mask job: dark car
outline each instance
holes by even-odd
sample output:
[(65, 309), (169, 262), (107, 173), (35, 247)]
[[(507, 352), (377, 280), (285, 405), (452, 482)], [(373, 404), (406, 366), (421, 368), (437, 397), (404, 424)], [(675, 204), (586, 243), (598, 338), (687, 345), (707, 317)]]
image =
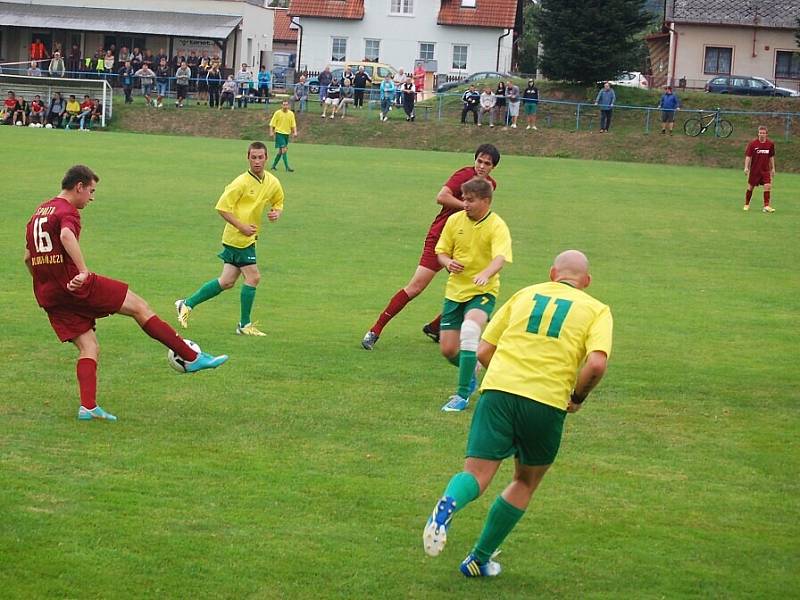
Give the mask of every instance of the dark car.
[(800, 92), (792, 90), (787, 88), (777, 87), (771, 82), (764, 78), (748, 76), (744, 76), (726, 75), (713, 78), (707, 82), (705, 88), (706, 92), (729, 94), (759, 96), (772, 96), (793, 97), (800, 96)]
[[(315, 95), (319, 93), (319, 85), (318, 76), (314, 76), (307, 79), (306, 84), (308, 86), (309, 94)], [(331, 69), (332, 77), (340, 81), (344, 72), (343, 68)]]
[(460, 86), (465, 85), (474, 84), (480, 86), (484, 80), (497, 80), (501, 79), (505, 81), (511, 77), (511, 74), (489, 71), (483, 71), (474, 73), (460, 80), (447, 82), (442, 84), (437, 87), (437, 92), (445, 92)]

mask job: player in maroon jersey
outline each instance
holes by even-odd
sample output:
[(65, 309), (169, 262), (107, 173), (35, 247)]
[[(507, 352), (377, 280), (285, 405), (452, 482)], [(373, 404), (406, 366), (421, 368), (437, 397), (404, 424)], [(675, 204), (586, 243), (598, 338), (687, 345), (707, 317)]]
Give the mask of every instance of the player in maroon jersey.
[[(474, 156), (474, 165), (457, 170), (443, 186), (437, 196), (437, 201), (442, 207), (429, 228), (417, 269), (408, 284), (394, 295), (371, 328), (367, 331), (361, 342), (364, 349), (372, 350), (386, 324), (404, 308), (407, 303), (424, 291), (442, 267), (436, 258), (435, 248), (447, 219), (453, 214), (463, 209), (461, 185), (475, 177), (486, 178), (496, 189), (496, 181), (489, 176), (500, 160), (500, 153), (493, 144), (482, 144), (476, 150)], [(423, 327), (423, 332), (438, 343), (440, 319), (440, 314), (435, 319)]]
[(144, 300), (130, 290), (127, 284), (90, 272), (85, 263), (79, 243), (81, 224), (79, 211), (92, 201), (99, 177), (85, 165), (75, 165), (67, 171), (62, 181), (60, 194), (37, 208), (27, 225), (25, 263), (33, 279), (34, 294), (39, 305), (47, 312), (52, 327), (61, 342), (71, 341), (78, 349), (77, 374), (81, 404), (77, 415), (80, 420), (104, 419), (115, 422), (116, 418), (96, 404), (96, 376), (99, 347), (95, 333), (95, 320), (116, 313), (133, 317), (146, 333), (169, 348), (186, 362), (187, 373), (220, 366), (228, 359), (226, 355), (214, 357), (204, 352), (196, 352), (165, 322), (156, 315)]
[(758, 137), (747, 145), (745, 155), (744, 172), (748, 178), (748, 182), (743, 210), (749, 211), (754, 186), (764, 185), (763, 197), (765, 201), (761, 212), (772, 213), (776, 211), (770, 204), (771, 188), (775, 173), (775, 150), (774, 143), (767, 138), (768, 129), (761, 125), (758, 129)]

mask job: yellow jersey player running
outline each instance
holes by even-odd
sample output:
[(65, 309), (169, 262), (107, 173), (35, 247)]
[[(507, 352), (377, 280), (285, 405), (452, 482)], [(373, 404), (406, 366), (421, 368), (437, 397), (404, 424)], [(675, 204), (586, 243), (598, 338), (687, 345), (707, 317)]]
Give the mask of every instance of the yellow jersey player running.
[(435, 250), (439, 262), (450, 274), (446, 285), (444, 306), (441, 319), (440, 349), (443, 355), (459, 369), (457, 392), (449, 398), (442, 410), (448, 412), (462, 411), (467, 408), (470, 396), (477, 385), (475, 374), (478, 344), (482, 330), (493, 310), (500, 286), (499, 272), (506, 263), (512, 262), (512, 248), (510, 233), (504, 221), (491, 210), (493, 187), (487, 180), (475, 177), (461, 186), (464, 209), (448, 218)]
[(263, 212), (268, 204), (267, 218), (271, 222), (277, 221), (282, 214), (284, 203), (284, 192), (278, 179), (265, 171), (267, 156), (266, 146), (261, 142), (254, 142), (249, 145), (247, 155), (250, 168), (227, 186), (217, 203), (216, 208), (220, 215), (226, 222), (222, 238), (223, 251), (218, 255), (224, 262), (221, 277), (206, 282), (190, 296), (175, 302), (179, 323), (186, 329), (191, 311), (198, 305), (233, 287), (241, 274), (244, 278), (240, 297), (241, 307), (241, 316), (235, 332), (240, 335), (265, 336), (251, 321), (251, 313), (260, 276), (256, 258), (256, 242), (261, 226)]
[(297, 138), (297, 127), (294, 112), (289, 109), (289, 100), (284, 100), (280, 109), (273, 114), (269, 123), (270, 133), (275, 139), (276, 154), (271, 167), (272, 170), (276, 170), (278, 161), (282, 159), (285, 166), (286, 171), (291, 172), (295, 170), (289, 167), (287, 156), (290, 134)]
[(566, 414), (577, 412), (591, 391), (603, 377), (611, 351), (613, 322), (609, 307), (582, 291), (591, 283), (587, 258), (581, 252), (570, 250), (557, 255), (549, 274), (550, 281), (522, 289), (503, 305), (485, 331), (478, 352), (479, 360), (488, 368), (482, 384), (482, 392), (470, 428), (463, 471), (453, 476), (424, 528), (423, 545), (427, 555), (436, 556), (444, 549), (452, 516), (487, 490), (503, 459), (515, 456), (515, 470), (512, 481), (492, 504), (480, 537), (459, 568), (466, 577), (496, 576), (501, 566), (492, 559), (500, 545), (524, 514), (533, 494), (558, 453)]

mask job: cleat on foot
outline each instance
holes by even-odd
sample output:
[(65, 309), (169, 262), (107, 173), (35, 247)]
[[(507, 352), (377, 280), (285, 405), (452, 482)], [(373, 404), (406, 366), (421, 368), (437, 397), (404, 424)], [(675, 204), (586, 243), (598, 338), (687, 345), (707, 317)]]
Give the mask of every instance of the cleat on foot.
[(228, 355), (224, 355), (214, 356), (205, 352), (200, 352), (195, 360), (186, 364), (185, 368), (187, 373), (192, 373), (207, 369), (213, 369), (218, 367), (225, 363), (228, 359)]
[(429, 324), (425, 324), (422, 329), (422, 332), (434, 342), (438, 344), (440, 339), (440, 334), (439, 330), (435, 329)]
[(455, 395), (450, 396), (447, 403), (443, 406), (441, 410), (445, 412), (459, 412), (463, 411), (467, 409), (469, 404), (469, 400), (461, 397), (457, 394), (453, 394)]
[(188, 328), (188, 321), (192, 308), (185, 304), (185, 299), (180, 299), (175, 301), (175, 305), (177, 313), (177, 318), (180, 325), (184, 328)]
[(257, 328), (255, 323), (248, 323), (244, 325), (240, 323), (237, 327), (236, 332), (238, 335), (257, 336), (266, 336), (266, 334)]
[(443, 496), (436, 504), (430, 517), (429, 517), (423, 532), (423, 545), (425, 553), (433, 557), (438, 556), (444, 548), (447, 540), (447, 531), (455, 511), (456, 504), (454, 498), (447, 496)]
[(379, 335), (370, 330), (366, 333), (362, 339), (361, 343), (362, 347), (366, 350), (372, 350), (374, 346), (377, 342), (379, 338)]
[(77, 418), (80, 420), (95, 420), (93, 419), (112, 421), (116, 421), (117, 417), (112, 414), (105, 411), (99, 406), (96, 406), (92, 409), (88, 409), (80, 405)]
[(460, 571), (467, 577), (491, 577), (499, 575), (502, 569), (500, 564), (491, 559), (498, 554), (497, 552), (485, 563), (480, 563), (475, 556), (471, 553), (461, 562)]

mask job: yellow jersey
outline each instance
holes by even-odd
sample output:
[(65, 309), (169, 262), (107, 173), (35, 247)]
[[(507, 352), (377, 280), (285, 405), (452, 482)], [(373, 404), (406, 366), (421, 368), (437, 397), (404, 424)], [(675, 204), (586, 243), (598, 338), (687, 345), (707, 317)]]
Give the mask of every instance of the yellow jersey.
[(499, 272), (491, 277), (486, 286), (480, 287), (473, 283), (473, 278), (487, 267), (494, 258), (503, 255), (507, 264), (512, 262), (512, 244), (509, 230), (505, 222), (495, 213), (491, 211), (480, 221), (474, 221), (469, 218), (466, 212), (462, 210), (449, 217), (435, 248), (436, 254), (446, 254), (463, 265), (465, 269), (460, 273), (451, 273), (446, 284), (445, 297), (449, 300), (457, 302), (465, 302), (478, 295), (489, 293), (497, 297), (500, 287)]
[(76, 100), (74, 101), (67, 101), (65, 108), (66, 112), (72, 115), (76, 115), (80, 114), (81, 110), (80, 103)]
[(274, 128), (277, 133), (286, 134), (290, 134), (294, 128), (296, 130), (296, 122), (294, 112), (290, 110), (284, 112), (281, 108), (273, 113), (273, 114), (269, 124), (270, 127)]
[(613, 322), (609, 307), (584, 292), (564, 283), (548, 282), (527, 287), (514, 294), (495, 314), (482, 337), (496, 348), (480, 388), (505, 391), (565, 410), (571, 393), (575, 385), (579, 368), (588, 354), (598, 350), (610, 357)]
[[(264, 173), (263, 179), (259, 180), (249, 169), (230, 183), (225, 189), (218, 201), (215, 208), (220, 211), (232, 213), (237, 219), (246, 224), (255, 224), (260, 232), (263, 212), (268, 202), (271, 208), (283, 210), (284, 194), (280, 181), (270, 173)], [(255, 242), (258, 234), (251, 236), (245, 236), (230, 223), (226, 223), (222, 238), (224, 244), (238, 248), (245, 248)]]

